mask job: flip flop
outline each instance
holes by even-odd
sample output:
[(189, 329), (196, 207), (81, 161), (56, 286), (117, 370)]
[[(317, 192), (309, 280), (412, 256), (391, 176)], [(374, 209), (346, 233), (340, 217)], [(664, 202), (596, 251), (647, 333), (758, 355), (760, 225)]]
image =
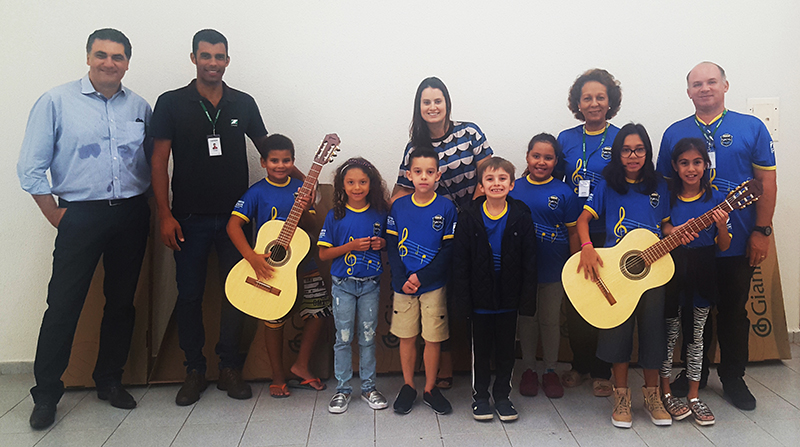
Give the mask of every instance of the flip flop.
[(323, 391), (327, 389), (327, 386), (320, 382), (322, 381), (318, 378), (309, 379), (300, 381), (299, 379), (290, 379), (287, 383), (290, 388), (299, 389), (303, 389), (315, 391)]
[(436, 387), (442, 389), (448, 389), (452, 388), (453, 382), (453, 378), (452, 376), (450, 377), (437, 377), (435, 384)]
[(287, 398), (292, 394), (285, 383), (281, 385), (269, 385), (270, 396), (274, 398)]

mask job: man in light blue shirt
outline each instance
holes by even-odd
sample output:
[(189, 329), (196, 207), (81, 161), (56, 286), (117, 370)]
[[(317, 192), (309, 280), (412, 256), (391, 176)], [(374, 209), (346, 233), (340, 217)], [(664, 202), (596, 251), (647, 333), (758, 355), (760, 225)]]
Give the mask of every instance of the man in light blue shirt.
[(36, 385), (31, 391), (35, 406), (29, 424), (35, 429), (44, 429), (54, 422), (57, 404), (65, 387), (60, 379), (68, 364), (75, 331), (94, 272), (102, 254), (105, 273), (104, 288), (106, 303), (100, 330), (99, 352), (93, 376), (99, 398), (118, 408), (135, 408), (136, 401), (121, 385), (122, 372), (129, 352), (135, 317), (133, 301), (148, 236), (150, 211), (145, 194), (150, 186), (150, 170), (146, 152), (146, 127), (151, 117), (151, 108), (145, 100), (120, 84), (128, 68), (131, 51), (130, 42), (124, 34), (114, 29), (100, 29), (90, 35), (87, 44), (87, 63), (90, 72), (81, 79), (52, 89), (40, 97), (31, 110), (17, 168), (22, 188), (32, 196), (47, 220), (57, 229), (52, 272), (47, 298), (48, 308), (44, 315), (39, 335), (34, 366)]

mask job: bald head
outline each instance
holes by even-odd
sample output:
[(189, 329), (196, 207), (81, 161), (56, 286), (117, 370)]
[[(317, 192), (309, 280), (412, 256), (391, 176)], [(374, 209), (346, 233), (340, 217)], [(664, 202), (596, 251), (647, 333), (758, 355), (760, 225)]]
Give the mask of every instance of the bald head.
[(722, 82), (726, 81), (726, 75), (724, 69), (719, 65), (713, 62), (708, 61), (704, 61), (695, 66), (686, 76), (687, 82), (688, 87), (690, 77), (694, 71), (701, 67), (707, 69), (713, 67), (717, 69), (719, 73), (719, 78)]
[(729, 84), (726, 79), (724, 70), (717, 64), (710, 62), (703, 62), (694, 67), (687, 76), (687, 94), (692, 101), (695, 107), (697, 116), (703, 119), (712, 119), (725, 110), (725, 95), (728, 90)]

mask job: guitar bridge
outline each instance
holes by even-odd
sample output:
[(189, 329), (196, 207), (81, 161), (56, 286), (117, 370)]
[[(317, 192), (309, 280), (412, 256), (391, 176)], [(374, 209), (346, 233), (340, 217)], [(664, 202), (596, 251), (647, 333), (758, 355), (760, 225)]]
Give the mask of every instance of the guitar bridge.
[(264, 282), (252, 277), (248, 276), (245, 281), (248, 284), (265, 291), (273, 294), (279, 297), (281, 290)]
[(611, 306), (615, 305), (617, 302), (601, 278), (598, 277), (595, 283)]

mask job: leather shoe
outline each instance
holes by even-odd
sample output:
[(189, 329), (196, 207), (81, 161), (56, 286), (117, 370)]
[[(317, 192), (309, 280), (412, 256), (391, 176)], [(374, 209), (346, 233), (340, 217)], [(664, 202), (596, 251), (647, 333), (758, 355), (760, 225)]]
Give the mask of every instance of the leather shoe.
[(36, 403), (29, 419), (30, 426), (34, 429), (39, 430), (45, 429), (54, 423), (57, 405), (56, 403), (46, 402), (42, 402), (40, 403)]
[(235, 399), (248, 399), (252, 397), (252, 391), (250, 385), (243, 380), (242, 377), (241, 371), (230, 368), (225, 368), (221, 370), (217, 386), (219, 390), (227, 391), (228, 396)]
[(131, 409), (135, 408), (137, 404), (133, 396), (124, 389), (122, 385), (117, 384), (106, 387), (97, 387), (97, 395), (100, 400), (105, 400), (109, 401), (110, 405), (116, 408), (127, 409)]
[(183, 385), (176, 396), (176, 404), (180, 406), (188, 406), (198, 401), (202, 392), (206, 389), (208, 384), (204, 375), (199, 373), (197, 370), (192, 370), (187, 376)]
[(722, 381), (724, 397), (727, 397), (738, 409), (750, 411), (756, 409), (756, 400), (741, 377), (738, 377)]

